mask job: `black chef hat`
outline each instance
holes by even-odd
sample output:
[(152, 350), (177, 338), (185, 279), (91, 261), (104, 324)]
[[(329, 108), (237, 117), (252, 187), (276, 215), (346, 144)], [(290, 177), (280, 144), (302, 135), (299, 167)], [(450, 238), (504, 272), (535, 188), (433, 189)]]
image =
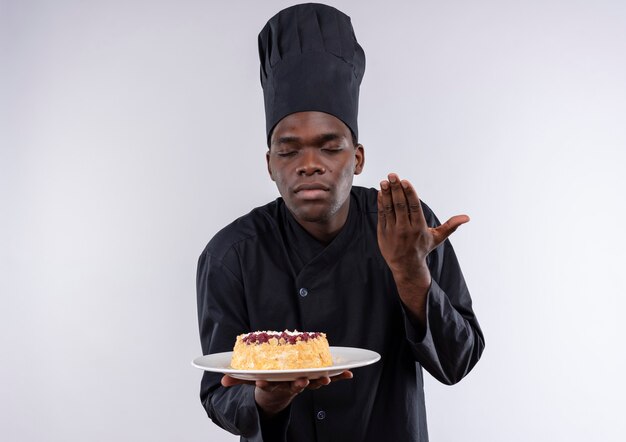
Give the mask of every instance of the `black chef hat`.
[(266, 121), (266, 134), (268, 138), (275, 125), (288, 114), (304, 111), (319, 111), (331, 114), (343, 121), (358, 138), (358, 127), (357, 122), (359, 90), (365, 67), (365, 55), (355, 36), (349, 17), (335, 8), (320, 4), (309, 3), (293, 6), (281, 11), (269, 20), (259, 35), (260, 76), (264, 94)]

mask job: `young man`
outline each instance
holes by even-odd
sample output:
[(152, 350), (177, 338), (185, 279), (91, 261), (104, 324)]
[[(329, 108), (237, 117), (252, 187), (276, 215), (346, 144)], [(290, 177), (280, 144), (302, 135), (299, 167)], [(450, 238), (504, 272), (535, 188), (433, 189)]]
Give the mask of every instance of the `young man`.
[(231, 350), (238, 334), (258, 330), (297, 330), (326, 332), (332, 345), (367, 348), (382, 354), (379, 363), (343, 373), (334, 379), (299, 379), (292, 382), (242, 382), (229, 377), (205, 373), (201, 388), (201, 401), (214, 422), (245, 440), (342, 441), (428, 441), (423, 390), (422, 367), (447, 385), (457, 382), (477, 363), (484, 347), (483, 336), (471, 306), (471, 300), (448, 236), (470, 218), (456, 215), (441, 226), (429, 207), (421, 203), (411, 184), (392, 173), (380, 183), (380, 191), (352, 186), (353, 177), (364, 169), (364, 147), (358, 143), (358, 92), (365, 65), (364, 53), (357, 42), (348, 16), (325, 5), (308, 4), (290, 7), (271, 18), (259, 36), (261, 79), (264, 91), (268, 145), (267, 168), (282, 197), (231, 223), (212, 239), (200, 257), (198, 271), (198, 308), (201, 340), (204, 354)]

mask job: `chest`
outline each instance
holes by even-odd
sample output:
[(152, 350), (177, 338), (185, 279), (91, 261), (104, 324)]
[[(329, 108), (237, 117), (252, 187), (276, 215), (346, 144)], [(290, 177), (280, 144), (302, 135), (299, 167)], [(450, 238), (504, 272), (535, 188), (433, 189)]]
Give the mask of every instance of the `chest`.
[(326, 255), (322, 255), (308, 264), (297, 274), (293, 273), (287, 255), (276, 248), (269, 254), (266, 248), (248, 250), (240, 255), (244, 261), (241, 267), (249, 269), (244, 276), (245, 298), (251, 330), (274, 330), (291, 329), (326, 332), (331, 345), (365, 347), (383, 352), (386, 340), (400, 329), (402, 322), (398, 297), (391, 273), (379, 252), (375, 238), (355, 238), (340, 250)]

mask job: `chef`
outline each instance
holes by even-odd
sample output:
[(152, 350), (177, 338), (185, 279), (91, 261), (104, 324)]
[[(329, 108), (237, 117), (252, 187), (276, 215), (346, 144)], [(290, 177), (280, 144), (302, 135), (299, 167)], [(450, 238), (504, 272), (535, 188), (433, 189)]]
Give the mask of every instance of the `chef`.
[(382, 357), (378, 363), (344, 372), (335, 378), (299, 379), (290, 382), (244, 381), (206, 371), (201, 382), (201, 400), (211, 420), (245, 441), (428, 441), (423, 385), (423, 370), (447, 385), (460, 381), (478, 362), (484, 347), (484, 341), (460, 267), (448, 237), (470, 218), (460, 214), (441, 224), (410, 183), (393, 172), (381, 180), (379, 190), (352, 186), (353, 178), (365, 168), (365, 149), (359, 141), (358, 118), (359, 90), (365, 67), (365, 55), (355, 36), (349, 17), (334, 8), (316, 3), (289, 7), (270, 19), (259, 35), (260, 71), (265, 103), (268, 174), (277, 187), (281, 197), (244, 215), (214, 235), (199, 258), (197, 278), (197, 294), (200, 335), (204, 355), (231, 350), (238, 334), (259, 330), (300, 330), (326, 333), (331, 345), (376, 350)]

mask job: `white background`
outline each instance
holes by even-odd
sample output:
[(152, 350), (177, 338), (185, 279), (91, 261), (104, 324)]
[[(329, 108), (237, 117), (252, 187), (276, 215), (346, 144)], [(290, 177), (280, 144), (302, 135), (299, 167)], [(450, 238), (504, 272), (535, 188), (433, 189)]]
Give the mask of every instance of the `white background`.
[[(291, 2), (281, 1), (0, 1), (0, 9), (0, 203), (0, 346), (0, 435), (6, 441), (231, 441), (236, 439), (209, 422), (197, 398), (201, 373), (189, 365), (200, 351), (196, 322), (195, 275), (197, 257), (213, 234), (231, 220), (278, 196), (266, 173), (262, 92), (259, 83), (256, 36), (268, 18)], [(360, 137), (366, 148), (366, 168), (355, 184), (374, 187), (391, 170), (413, 181), (421, 196), (442, 219), (467, 212), (473, 220), (452, 236), (486, 337), (486, 351), (474, 371), (458, 385), (446, 388), (427, 376), (426, 393), (431, 441), (623, 441), (626, 435), (624, 333), (626, 238), (624, 231), (626, 178), (626, 1), (481, 1), (331, 2), (351, 16), (368, 61), (361, 94)]]

